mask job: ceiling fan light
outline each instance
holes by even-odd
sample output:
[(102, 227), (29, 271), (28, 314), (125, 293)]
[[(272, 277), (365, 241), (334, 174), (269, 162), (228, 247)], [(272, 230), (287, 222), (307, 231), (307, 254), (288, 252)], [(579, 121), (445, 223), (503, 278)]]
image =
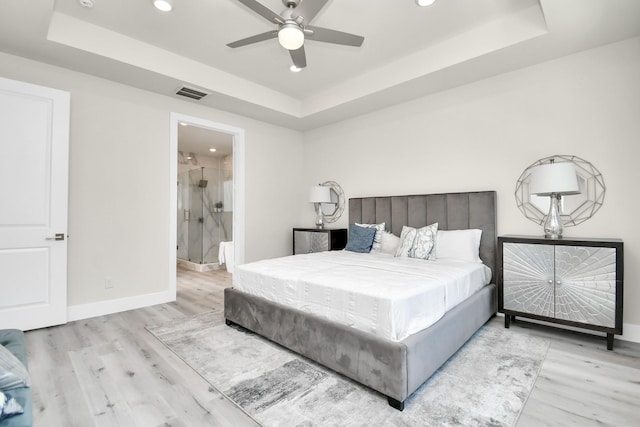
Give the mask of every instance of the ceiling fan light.
[(153, 4), (155, 8), (163, 12), (169, 12), (173, 10), (173, 4), (172, 0), (153, 0)]
[(304, 33), (298, 25), (294, 23), (284, 23), (278, 32), (278, 38), (280, 45), (286, 49), (291, 50), (296, 50), (303, 46), (304, 42)]

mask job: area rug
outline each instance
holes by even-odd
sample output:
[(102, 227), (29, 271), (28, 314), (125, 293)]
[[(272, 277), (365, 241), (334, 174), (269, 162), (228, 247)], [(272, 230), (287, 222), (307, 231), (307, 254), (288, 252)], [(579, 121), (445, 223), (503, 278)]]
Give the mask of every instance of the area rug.
[(384, 396), (240, 327), (226, 325), (221, 312), (215, 311), (175, 321), (170, 324), (146, 328), (156, 337), (218, 390), (242, 408), (263, 426), (514, 426), (533, 387), (549, 347), (549, 340), (516, 333), (494, 325), (481, 328), (461, 349), (407, 400), (403, 412), (390, 408)]

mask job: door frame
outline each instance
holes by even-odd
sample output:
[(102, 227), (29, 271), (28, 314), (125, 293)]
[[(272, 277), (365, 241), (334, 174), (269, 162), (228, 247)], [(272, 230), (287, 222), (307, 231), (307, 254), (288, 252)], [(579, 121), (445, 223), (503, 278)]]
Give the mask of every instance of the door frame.
[(177, 202), (178, 138), (178, 129), (181, 123), (199, 127), (231, 135), (233, 139), (233, 186), (232, 239), (234, 243), (234, 251), (235, 265), (244, 264), (245, 246), (245, 129), (235, 127), (188, 115), (172, 112), (170, 118), (169, 186), (170, 190), (169, 199), (170, 204), (169, 213), (169, 281), (170, 291), (175, 298), (177, 294), (176, 275), (177, 254), (176, 250), (177, 242)]

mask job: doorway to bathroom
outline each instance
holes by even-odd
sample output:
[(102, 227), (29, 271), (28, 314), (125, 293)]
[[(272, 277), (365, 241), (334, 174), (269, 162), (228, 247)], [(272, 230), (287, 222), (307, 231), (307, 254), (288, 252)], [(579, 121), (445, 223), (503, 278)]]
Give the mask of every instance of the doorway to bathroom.
[(232, 273), (234, 264), (244, 262), (244, 130), (197, 118), (174, 113), (171, 116), (172, 150), (172, 210), (172, 239), (174, 243), (172, 288), (176, 289), (176, 273), (186, 269), (197, 272), (227, 271)]
[(177, 259), (179, 264), (197, 271), (210, 271), (227, 262), (226, 246), (233, 246), (233, 136), (225, 133), (181, 123), (178, 129), (177, 247)]

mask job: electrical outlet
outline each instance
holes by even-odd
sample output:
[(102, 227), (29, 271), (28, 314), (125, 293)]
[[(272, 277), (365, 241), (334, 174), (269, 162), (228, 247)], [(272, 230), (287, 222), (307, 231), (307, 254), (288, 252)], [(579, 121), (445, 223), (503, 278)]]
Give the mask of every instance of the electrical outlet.
[(110, 289), (114, 287), (113, 282), (111, 277), (106, 277), (104, 282), (105, 284), (105, 289)]

